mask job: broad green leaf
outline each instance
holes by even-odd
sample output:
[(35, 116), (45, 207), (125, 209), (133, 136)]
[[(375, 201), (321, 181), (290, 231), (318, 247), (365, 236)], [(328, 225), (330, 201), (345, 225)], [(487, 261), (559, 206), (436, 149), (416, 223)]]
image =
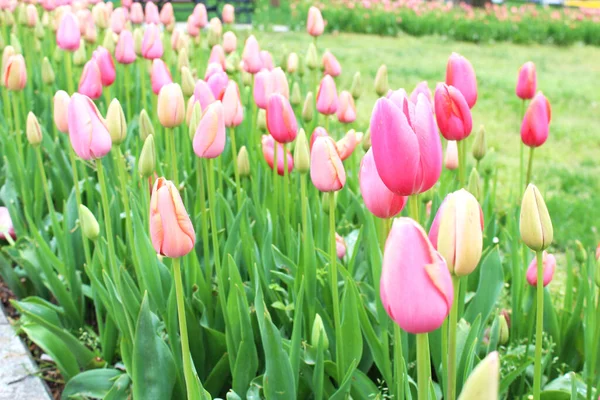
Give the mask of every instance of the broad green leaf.
[(64, 399), (74, 398), (82, 396), (104, 399), (113, 386), (115, 380), (122, 375), (127, 376), (120, 371), (115, 369), (96, 369), (82, 372), (73, 377), (67, 384), (64, 389), (61, 396)]

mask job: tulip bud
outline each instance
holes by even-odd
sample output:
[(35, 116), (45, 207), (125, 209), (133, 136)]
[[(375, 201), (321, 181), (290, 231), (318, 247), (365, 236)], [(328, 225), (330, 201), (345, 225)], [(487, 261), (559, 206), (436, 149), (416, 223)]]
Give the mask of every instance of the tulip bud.
[(27, 118), (26, 133), (27, 139), (32, 146), (36, 147), (41, 144), (43, 138), (41, 129), (38, 121), (36, 116), (31, 112), (29, 112)]
[[(53, 53), (52, 58), (53, 56), (53, 61), (58, 64), (60, 64), (63, 62), (64, 58), (63, 54), (63, 50), (60, 49), (60, 47), (55, 47)], [(70, 55), (71, 54), (67, 55), (70, 56)]]
[(495, 350), (482, 360), (470, 374), (464, 385), (458, 400), (479, 400), (483, 399), (490, 400), (497, 400), (499, 389), (499, 370), (500, 366), (498, 353)]
[(319, 62), (318, 58), (317, 49), (314, 43), (310, 43), (307, 51), (306, 58), (306, 63), (307, 67), (311, 70), (314, 70), (319, 67)]
[[(361, 75), (359, 71), (357, 71), (354, 76), (353, 78), (351, 87), (350, 92), (354, 100), (358, 100), (361, 95), (362, 91)], [(386, 82), (386, 86), (390, 86), (388, 85), (387, 84), (387, 67), (386, 70), (386, 74), (385, 78)], [(383, 64), (380, 68), (380, 71), (382, 67), (386, 67)], [(379, 71), (378, 69), (378, 74), (377, 76), (379, 76)], [(376, 76), (376, 81), (377, 81), (377, 77)]]
[(68, 133), (68, 107), (70, 100), (70, 96), (64, 91), (60, 90), (55, 93), (53, 104), (53, 114), (54, 122), (58, 130), (63, 133)]
[(473, 168), (469, 177), (467, 189), (475, 198), (480, 199), (482, 194), (481, 192), (480, 177), (478, 172), (476, 168)]
[(311, 344), (314, 348), (318, 346), (320, 340), (322, 340), (324, 350), (328, 349), (329, 345), (329, 341), (324, 326), (322, 319), (318, 313), (316, 313), (312, 328), (311, 339)]
[(27, 82), (27, 73), (25, 61), (21, 54), (16, 54), (9, 57), (3, 67), (3, 84), (9, 91), (20, 91), (24, 89)]
[(299, 85), (297, 81), (295, 81), (292, 87), (292, 92), (290, 97), (290, 101), (291, 105), (296, 106), (300, 105), (302, 101), (300, 89)]
[(302, 114), (302, 118), (304, 122), (309, 122), (313, 120), (314, 114), (314, 97), (313, 92), (309, 91), (306, 96), (303, 107)]
[(116, 46), (116, 43), (113, 31), (109, 29), (107, 29), (104, 37), (102, 47), (103, 47), (108, 50), (109, 53), (113, 54), (115, 50)]
[(482, 160), (485, 156), (486, 152), (485, 127), (481, 124), (480, 128), (475, 136), (475, 139), (472, 146), (472, 154), (474, 159), (478, 161)]
[(318, 137), (313, 144), (310, 156), (310, 173), (312, 182), (319, 191), (325, 192), (329, 192), (341, 190), (344, 186), (346, 182), (346, 175), (345, 170), (337, 150), (335, 142), (330, 137)]
[(37, 24), (39, 25), (36, 25), (34, 33), (36, 38), (38, 39), (42, 39), (45, 37), (46, 33), (43, 26), (41, 24)]
[(45, 84), (49, 85), (55, 82), (55, 74), (51, 65), (47, 57), (44, 57), (42, 64), (42, 80)]
[(144, 144), (140, 154), (138, 165), (138, 171), (142, 177), (147, 178), (151, 176), (155, 172), (156, 160), (155, 148), (154, 139), (153, 135), (148, 135), (144, 142)]
[(141, 138), (144, 142), (149, 135), (154, 135), (155, 131), (154, 130), (153, 125), (146, 110), (142, 109), (140, 113), (139, 120), (139, 130)]
[(142, 50), (143, 34), (142, 30), (138, 27), (133, 31), (134, 45), (135, 53), (139, 56), (143, 55), (142, 54)]
[(362, 139), (362, 142), (361, 142), (363, 150), (366, 152), (371, 148), (371, 136), (370, 129), (367, 129), (367, 130)]
[[(556, 260), (554, 256), (544, 251), (542, 255), (542, 281), (544, 288), (552, 281), (556, 267)], [(526, 278), (529, 285), (536, 287), (538, 281), (537, 276), (538, 274), (537, 257), (534, 257), (531, 261), (528, 267), (526, 274)]]
[(237, 158), (237, 165), (239, 176), (244, 177), (249, 176), (250, 174), (250, 168), (249, 157), (248, 152), (246, 146), (242, 146), (239, 151)]
[(459, 90), (464, 97), (469, 108), (471, 108), (475, 105), (477, 98), (477, 82), (474, 69), (469, 60), (457, 53), (452, 53), (448, 60), (446, 72), (446, 83), (448, 86), (452, 86)]
[(535, 185), (529, 184), (523, 197), (520, 216), (520, 229), (521, 237), (525, 244), (533, 251), (542, 251), (549, 247), (553, 238), (553, 229), (552, 222), (549, 215), (548, 210), (541, 194)]
[(387, 68), (385, 64), (382, 64), (379, 68), (376, 74), (375, 83), (375, 90), (378, 96), (383, 96), (389, 91), (388, 74)]
[(180, 85), (176, 83), (169, 83), (162, 87), (159, 93), (157, 107), (159, 121), (165, 128), (172, 128), (178, 126), (183, 122), (185, 115), (185, 108), (183, 94)]
[(11, 33), (10, 38), (10, 43), (11, 45), (14, 49), (16, 53), (17, 54), (21, 54), (23, 53), (21, 44), (17, 36), (13, 33)]
[(87, 60), (87, 58), (85, 46), (83, 39), (78, 49), (73, 53), (73, 64), (76, 66), (80, 66), (85, 64)]
[(293, 52), (288, 55), (287, 62), (287, 72), (291, 74), (293, 74), (298, 71), (299, 63), (299, 58), (297, 53)]
[(459, 141), (464, 139), (470, 135), (472, 128), (472, 115), (469, 106), (462, 93), (456, 88), (439, 82), (435, 92), (434, 99), (435, 115), (440, 132), (448, 140), (454, 140)]
[(509, 337), (509, 329), (508, 324), (506, 318), (503, 313), (498, 316), (497, 322), (499, 327), (498, 343), (501, 345), (504, 345), (508, 343)]
[(190, 97), (194, 92), (195, 85), (196, 83), (194, 78), (191, 72), (188, 67), (184, 66), (181, 69), (181, 86), (184, 97)]
[(249, 87), (252, 85), (253, 79), (253, 75), (250, 73), (243, 70), (241, 72), (242, 78), (242, 82), (244, 86)]
[(258, 129), (262, 131), (266, 131), (267, 127), (266, 116), (266, 110), (264, 109), (260, 109), (258, 110), (257, 119), (257, 125)]
[(108, 108), (106, 119), (107, 125), (113, 144), (120, 145), (125, 140), (127, 133), (127, 126), (124, 113), (120, 103), (115, 97), (111, 102)]
[(178, 69), (180, 70), (184, 67), (190, 68), (190, 64), (186, 48), (182, 48), (178, 55)]
[(578, 263), (582, 264), (586, 262), (587, 260), (587, 253), (582, 243), (578, 240), (576, 240), (575, 243), (576, 247), (575, 252), (575, 258)]
[(308, 172), (310, 168), (310, 151), (307, 138), (304, 129), (301, 128), (298, 133), (298, 135), (295, 143), (294, 154), (295, 165), (297, 170), (302, 174), (304, 174)]
[(87, 239), (94, 241), (99, 237), (100, 232), (100, 228), (97, 220), (91, 211), (85, 206), (81, 204), (79, 207), (80, 223), (81, 228), (83, 233)]

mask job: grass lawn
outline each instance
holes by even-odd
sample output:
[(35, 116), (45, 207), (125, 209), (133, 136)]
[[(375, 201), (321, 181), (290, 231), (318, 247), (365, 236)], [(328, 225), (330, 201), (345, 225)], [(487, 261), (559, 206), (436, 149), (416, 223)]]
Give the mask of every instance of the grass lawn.
[[(479, 92), (478, 101), (473, 110), (474, 128), (485, 125), (488, 147), (495, 147), (497, 155), (499, 204), (516, 199), (522, 191), (519, 187), (519, 156), (521, 112), (522, 103), (514, 94), (518, 68), (526, 61), (534, 61), (537, 67), (538, 89), (543, 91), (552, 105), (552, 120), (549, 140), (536, 151), (532, 180), (544, 193), (555, 227), (555, 244), (563, 249), (576, 239), (582, 240), (586, 246), (593, 246), (597, 241), (595, 210), (600, 209), (600, 179), (600, 160), (598, 156), (600, 145), (599, 112), (600, 48), (576, 46), (566, 48), (547, 46), (522, 46), (506, 43), (482, 45), (451, 41), (438, 37), (417, 38), (405, 35), (396, 38), (348, 34), (319, 37), (318, 47), (322, 50), (329, 48), (342, 64), (343, 71), (338, 80), (338, 90), (349, 89), (355, 72), (361, 70), (364, 92), (358, 103), (358, 129), (366, 130), (376, 97), (373, 88), (373, 81), (378, 67), (384, 63), (388, 66), (390, 88), (405, 87), (409, 93), (420, 80), (427, 80), (432, 88), (445, 78), (446, 61), (452, 51), (458, 52), (470, 59), (477, 73)], [(302, 33), (259, 33), (258, 38), (262, 46), (276, 55), (294, 51), (303, 56), (312, 38)]]

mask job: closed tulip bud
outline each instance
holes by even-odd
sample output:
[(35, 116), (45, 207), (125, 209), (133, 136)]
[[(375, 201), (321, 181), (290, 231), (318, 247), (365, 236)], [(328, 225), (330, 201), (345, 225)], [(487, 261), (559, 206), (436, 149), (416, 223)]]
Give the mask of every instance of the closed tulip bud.
[(482, 191), (480, 181), (480, 176), (476, 168), (473, 168), (471, 172), (469, 177), (467, 189), (475, 198), (480, 199), (482, 195)]
[(194, 78), (191, 72), (188, 67), (184, 66), (181, 69), (181, 86), (183, 93), (184, 97), (189, 97), (193, 95), (196, 83)]
[(578, 263), (582, 264), (586, 262), (587, 260), (587, 253), (582, 243), (578, 240), (576, 240), (575, 243), (576, 248), (575, 251), (575, 258)]
[(447, 142), (446, 152), (445, 157), (445, 165), (446, 169), (451, 170), (456, 170), (459, 166), (459, 162), (457, 142), (452, 140)]
[(270, 96), (267, 103), (266, 114), (267, 128), (269, 132), (278, 143), (287, 143), (291, 142), (296, 138), (298, 127), (294, 112), (288, 100), (282, 95), (277, 93)]
[(282, 95), (287, 99), (289, 99), (289, 85), (285, 74), (281, 68), (279, 67), (272, 69), (271, 71), (272, 88), (273, 92), (271, 93), (278, 93)]
[(472, 152), (473, 158), (478, 161), (482, 160), (485, 156), (487, 150), (486, 145), (485, 133), (485, 129), (483, 125), (481, 125), (480, 128), (475, 136), (475, 139), (472, 146)]
[(208, 40), (209, 47), (213, 47), (221, 42), (222, 34), (222, 25), (219, 19), (215, 17), (210, 20), (207, 38)]
[(47, 57), (44, 57), (42, 64), (42, 80), (45, 84), (49, 85), (55, 82), (55, 74), (51, 64), (48, 59)]
[(339, 96), (339, 105), (337, 111), (337, 117), (339, 122), (344, 123), (353, 123), (356, 119), (356, 109), (353, 97), (351, 96), (350, 92), (346, 91), (342, 91)]
[(323, 192), (328, 192), (341, 190), (344, 186), (346, 182), (346, 175), (345, 170), (337, 150), (335, 142), (331, 138), (325, 137), (318, 137), (315, 141), (311, 151), (310, 160), (311, 158), (310, 171), (311, 179), (316, 188)]
[(161, 88), (158, 96), (157, 109), (158, 117), (161, 124), (162, 125), (167, 128), (173, 128), (179, 126), (183, 121), (185, 117), (185, 104), (183, 94), (180, 85), (176, 83), (170, 83), (165, 85)]
[(153, 24), (158, 25), (160, 22), (160, 18), (159, 13), (158, 6), (152, 2), (146, 2), (145, 7), (145, 20), (146, 24)]
[(325, 75), (321, 81), (317, 95), (317, 99), (316, 106), (318, 112), (325, 115), (331, 115), (336, 113), (339, 105), (339, 101), (336, 87), (335, 82), (330, 75)]
[(329, 341), (324, 326), (321, 316), (317, 313), (314, 320), (312, 328), (311, 337), (311, 345), (316, 348), (319, 344), (320, 340), (323, 346), (323, 350), (328, 349), (329, 345)]
[(524, 100), (528, 99), (532, 99), (535, 95), (537, 87), (536, 68), (532, 61), (527, 62), (519, 69), (518, 78), (516, 89), (516, 95), (520, 98)]
[(461, 92), (469, 108), (472, 108), (475, 104), (477, 100), (477, 82), (475, 72), (469, 60), (457, 53), (452, 53), (447, 63), (446, 76), (446, 85), (454, 87)]
[(466, 190), (462, 189), (448, 195), (438, 210), (431, 227), (429, 234), (429, 238), (434, 246), (444, 258), (451, 273), (457, 276), (467, 276), (477, 267), (481, 257), (483, 245), (483, 214), (480, 206), (475, 197)]
[(529, 105), (525, 114), (521, 127), (521, 138), (524, 144), (530, 147), (538, 147), (545, 143), (548, 137), (551, 118), (551, 109), (550, 104), (546, 97), (540, 92), (537, 93)]
[(509, 337), (509, 329), (508, 324), (506, 318), (503, 313), (498, 316), (499, 333), (498, 342), (500, 345), (504, 345), (508, 343)]
[(106, 48), (99, 46), (93, 53), (92, 58), (96, 60), (97, 63), (100, 70), (102, 85), (106, 87), (112, 85), (116, 77), (116, 71), (113, 60), (111, 55)]
[(314, 105), (314, 97), (313, 93), (309, 91), (306, 96), (303, 107), (302, 112), (302, 118), (304, 122), (309, 122), (313, 120), (314, 114), (313, 103)]
[(542, 251), (549, 247), (553, 239), (553, 229), (552, 222), (549, 215), (548, 210), (541, 194), (535, 185), (529, 184), (524, 194), (521, 206), (520, 219), (520, 231), (523, 242), (533, 251)]
[(311, 36), (316, 37), (322, 35), (324, 30), (325, 24), (320, 10), (316, 6), (311, 6), (308, 12), (307, 21), (307, 31)]
[(172, 24), (175, 20), (173, 7), (172, 3), (165, 3), (162, 7), (159, 14), (160, 22), (166, 27)]
[(291, 74), (293, 74), (297, 72), (299, 67), (299, 58), (297, 53), (293, 52), (288, 55), (287, 62), (287, 72)]
[(41, 143), (43, 138), (41, 129), (38, 121), (36, 116), (31, 112), (29, 112), (27, 117), (26, 132), (27, 139), (32, 146), (35, 147), (39, 146)]
[(495, 351), (486, 356), (483, 360), (479, 362), (467, 379), (457, 400), (479, 400), (483, 399), (490, 400), (497, 400), (499, 391), (499, 372), (500, 366), (498, 353)]
[(322, 60), (324, 73), (333, 77), (336, 77), (340, 75), (342, 71), (341, 65), (333, 54), (328, 50), (323, 54)]
[[(162, 41), (160, 37), (160, 33), (159, 29), (156, 25), (150, 24), (146, 29), (144, 33), (141, 50), (142, 56), (147, 59), (156, 59), (162, 57), (163, 53), (163, 46)], [(153, 4), (151, 3), (145, 3), (148, 4)]]
[(95, 59), (92, 59), (85, 64), (79, 84), (78, 92), (92, 99), (97, 99), (101, 96), (103, 87), (102, 82), (100, 69)]
[(435, 98), (435, 113), (438, 126), (443, 136), (448, 140), (454, 140), (459, 141), (464, 139), (470, 135), (472, 128), (472, 119), (471, 112), (467, 103), (461, 92), (454, 87), (441, 83), (436, 87)]
[(134, 29), (133, 34), (134, 44), (134, 48), (136, 55), (141, 56), (142, 54), (142, 46), (144, 34), (140, 27)]
[(203, 158), (216, 158), (223, 152), (226, 140), (223, 105), (220, 101), (216, 101), (208, 106), (203, 115), (198, 125), (193, 141), (193, 149), (197, 156)]
[(3, 84), (9, 91), (20, 91), (25, 88), (27, 81), (27, 74), (25, 60), (21, 54), (15, 54), (8, 58), (4, 67), (3, 68)]
[(239, 89), (237, 83), (231, 79), (228, 83), (223, 96), (224, 120), (226, 127), (234, 127), (240, 125), (243, 120), (244, 112), (243, 106), (241, 102)]
[(266, 131), (267, 129), (266, 114), (266, 110), (264, 109), (258, 109), (257, 118), (257, 128), (261, 131)]
[(85, 64), (88, 61), (84, 42), (83, 43), (83, 39), (82, 42), (80, 46), (77, 50), (73, 52), (73, 62), (75, 66), (81, 66)]
[(100, 114), (96, 106), (90, 98), (76, 92), (71, 98), (68, 109), (68, 118), (69, 136), (71, 144), (76, 154), (84, 160), (99, 159), (108, 153), (112, 146), (112, 140), (105, 121)]
[(273, 59), (271, 53), (266, 50), (261, 50), (260, 52), (260, 56), (262, 63), (262, 67), (267, 70), (271, 71), (275, 68)]
[(254, 35), (250, 35), (246, 41), (242, 54), (242, 58), (244, 66), (243, 67), (245, 71), (251, 74), (256, 74), (262, 69), (263, 65), (262, 60), (260, 56), (260, 48), (257, 40)]
[(80, 40), (81, 34), (78, 20), (74, 14), (69, 11), (62, 16), (57, 32), (56, 37), (57, 45), (62, 49), (68, 51), (74, 51), (78, 49), (80, 45)]
[(163, 87), (166, 85), (173, 83), (170, 71), (162, 59), (158, 58), (153, 60), (151, 72), (150, 76), (151, 80), (151, 84), (153, 93), (158, 95)]
[(80, 204), (79, 206), (80, 224), (83, 233), (88, 240), (95, 241), (99, 236), (100, 232), (100, 228), (98, 222), (96, 218), (90, 210), (84, 205)]
[(149, 135), (154, 135), (155, 131), (152, 123), (146, 110), (142, 109), (139, 116), (139, 127), (140, 137), (144, 142)]
[[(11, 47), (10, 45), (5, 47), (3, 51), (2, 58), (1, 71), (2, 77), (4, 77), (6, 69), (8, 65), (8, 60), (13, 56), (17, 54), (12, 46)], [(1, 81), (2, 85), (4, 86), (4, 80)]]
[(223, 48), (226, 54), (234, 53), (237, 47), (237, 39), (236, 34), (230, 31), (227, 31), (223, 36)]
[(291, 91), (290, 101), (291, 105), (295, 106), (299, 106), (302, 102), (301, 92), (300, 91), (300, 87), (297, 81), (295, 81), (292, 87), (292, 93)]
[(363, 158), (360, 165), (359, 176), (360, 190), (367, 209), (378, 218), (392, 218), (401, 212), (405, 205), (407, 200), (406, 196), (399, 196), (389, 190), (381, 180), (377, 172), (372, 149), (369, 149)]
[(273, 88), (274, 84), (271, 72), (266, 70), (262, 70), (256, 74), (254, 78), (253, 97), (255, 102), (259, 109), (264, 109), (266, 108), (269, 97), (273, 92)]
[(383, 96), (387, 94), (389, 90), (388, 75), (387, 66), (384, 64), (379, 67), (376, 74), (374, 86), (375, 86), (375, 91), (378, 96)]
[(115, 57), (119, 63), (124, 64), (130, 64), (134, 62), (137, 58), (134, 45), (134, 38), (129, 30), (123, 30), (120, 35), (115, 49)]
[(164, 178), (158, 178), (154, 184), (152, 195), (150, 202), (150, 234), (153, 246), (156, 252), (161, 255), (172, 258), (178, 258), (187, 254), (192, 251), (195, 243), (195, 233), (194, 229), (178, 191), (174, 184)]
[[(553, 277), (556, 267), (556, 260), (554, 256), (544, 251), (543, 254), (543, 260), (542, 264), (543, 272), (543, 286), (545, 287), (552, 281)], [(526, 277), (528, 283), (532, 286), (537, 286), (537, 260), (534, 256), (534, 258), (530, 263), (527, 270)]]
[(250, 168), (249, 157), (247, 149), (245, 146), (242, 146), (239, 151), (237, 158), (237, 165), (239, 176), (244, 177), (249, 176), (250, 174)]
[(363, 150), (366, 152), (371, 148), (371, 136), (370, 129), (367, 129), (367, 130), (363, 137), (361, 142)]
[(124, 113), (120, 103), (117, 99), (113, 99), (109, 105), (106, 117), (107, 126), (113, 143), (115, 145), (120, 145), (125, 140), (127, 133), (127, 126)]
[(316, 70), (319, 66), (319, 62), (318, 58), (317, 49), (315, 45), (311, 42), (309, 45), (306, 56), (306, 63), (307, 67), (311, 70)]
[(189, 60), (188, 53), (185, 47), (179, 51), (178, 56), (177, 68), (180, 70), (185, 67), (189, 69), (190, 68), (190, 64)]
[(310, 168), (310, 150), (307, 138), (304, 129), (300, 129), (295, 143), (294, 153), (294, 157), (296, 169), (302, 174), (304, 174), (308, 172)]
[(358, 100), (360, 97), (362, 93), (362, 89), (361, 76), (360, 72), (356, 72), (353, 78), (353, 79), (350, 92), (354, 100)]
[(219, 64), (224, 71), (225, 67), (225, 53), (222, 46), (220, 44), (216, 44), (218, 45), (213, 46), (209, 57), (208, 64), (215, 63), (215, 64)]
[(186, 111), (186, 115), (185, 119), (188, 126), (188, 135), (192, 141), (197, 127), (202, 115), (202, 111), (201, 107), (199, 103), (195, 101), (195, 97), (192, 95), (189, 99), (187, 104)]
[(121, 7), (117, 7), (110, 15), (110, 25), (109, 29), (117, 34), (119, 34), (125, 27), (126, 20), (125, 9)]
[(253, 81), (253, 75), (249, 73), (244, 70), (242, 70), (241, 73), (242, 78), (242, 82), (244, 86), (249, 87), (252, 85)]
[(215, 98), (213, 94), (211, 89), (206, 82), (202, 80), (198, 80), (195, 87), (194, 92), (194, 97), (196, 101), (200, 103), (202, 110), (205, 110), (211, 103), (215, 102)]
[(450, 274), (444, 260), (435, 250), (422, 227), (412, 219), (406, 218), (395, 219), (385, 245), (381, 278), (380, 283), (380, 296), (384, 307), (390, 317), (405, 331), (415, 334), (430, 332), (440, 327), (448, 315), (452, 306), (454, 291)]
[(54, 122), (58, 130), (63, 133), (68, 133), (68, 109), (70, 98), (68, 94), (64, 90), (60, 90), (55, 93), (53, 104), (53, 114)]
[(107, 49), (110, 53), (114, 53), (114, 52), (116, 48), (116, 44), (115, 33), (109, 29), (107, 29), (104, 36), (102, 46)]
[(142, 177), (147, 178), (153, 175), (155, 171), (156, 163), (156, 158), (154, 138), (153, 135), (148, 135), (145, 140), (143, 146), (142, 150), (140, 154), (138, 165), (138, 171)]
[[(277, 150), (277, 171), (278, 175), (283, 176), (285, 168), (284, 151), (283, 144), (276, 142), (274, 138), (270, 135), (263, 135), (261, 141), (262, 149), (265, 160), (270, 168), (274, 170), (275, 156), (275, 147)], [(285, 157), (287, 157), (288, 167), (288, 175), (293, 170), (294, 166), (294, 161), (291, 154), (289, 150), (286, 149)]]
[(38, 39), (42, 39), (45, 37), (46, 33), (44, 28), (43, 25), (39, 24), (35, 27), (34, 33), (36, 38)]

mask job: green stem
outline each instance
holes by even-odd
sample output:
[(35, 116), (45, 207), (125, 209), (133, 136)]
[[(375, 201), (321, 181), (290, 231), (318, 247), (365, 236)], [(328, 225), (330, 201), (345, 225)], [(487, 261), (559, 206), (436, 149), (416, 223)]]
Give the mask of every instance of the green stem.
[(543, 276), (543, 252), (541, 251), (536, 252), (537, 266), (536, 306), (536, 328), (535, 353), (534, 376), (534, 384), (533, 388), (534, 396), (534, 400), (539, 400), (541, 393), (542, 367), (543, 322), (544, 297)]
[(337, 377), (338, 385), (342, 381), (345, 371), (341, 370), (344, 364), (343, 357), (341, 334), (341, 323), (339, 305), (338, 283), (337, 264), (336, 237), (335, 236), (336, 232), (335, 227), (335, 193), (333, 192), (326, 193), (329, 197), (329, 209), (330, 241), (330, 264), (329, 275), (331, 290), (334, 319), (334, 327), (336, 334), (336, 353)]
[[(72, 170), (74, 187), (75, 197), (77, 205), (77, 209), (79, 221), (81, 221), (80, 205), (82, 204), (82, 200), (81, 193), (79, 186), (79, 181), (78, 172), (75, 155), (73, 148), (68, 144), (69, 149), (68, 150)], [(86, 266), (91, 266), (91, 255), (88, 241), (82, 229), (80, 229), (83, 243), (86, 262)]]
[[(520, 149), (520, 186), (518, 187), (522, 188), (523, 186), (524, 172), (524, 152), (525, 146), (521, 139), (520, 141), (519, 139)], [(525, 99), (522, 100), (521, 115), (521, 120), (523, 119), (525, 111)]]
[(417, 367), (418, 389), (418, 400), (428, 400), (429, 384), (431, 373), (429, 354), (429, 346), (428, 333), (416, 334), (417, 342)]
[(165, 128), (165, 133), (168, 137), (167, 139), (169, 142), (170, 152), (171, 164), (172, 178), (174, 183), (177, 188), (179, 187), (178, 175), (177, 160), (177, 155), (175, 137), (175, 132), (174, 128), (168, 129), (170, 128)]
[(288, 234), (289, 236), (289, 231), (288, 227), (289, 223), (289, 196), (288, 198), (289, 190), (289, 182), (288, 165), (288, 161), (286, 143), (283, 143), (283, 159), (284, 164), (283, 185), (283, 192), (284, 214), (284, 237), (289, 245)]
[(530, 147), (530, 151), (529, 156), (528, 166), (526, 178), (525, 187), (526, 187), (529, 185), (531, 177), (533, 163), (534, 155), (534, 147)]
[(110, 87), (104, 87), (103, 90), (104, 99), (105, 103), (105, 113), (107, 113), (111, 100), (110, 91)]
[(116, 254), (112, 229), (112, 224), (109, 205), (108, 194), (105, 178), (104, 167), (103, 169), (102, 159), (97, 159), (96, 162), (98, 179), (101, 191), (101, 198), (104, 215), (106, 234), (108, 243), (109, 257), (109, 266), (110, 264), (113, 279), (116, 279), (120, 276), (117, 272), (117, 267)]
[[(308, 242), (309, 235), (313, 234), (309, 231), (308, 216), (308, 201), (306, 183), (307, 177), (305, 173), (300, 176), (301, 186), (301, 206), (303, 237), (302, 245), (303, 253), (303, 263), (305, 283), (305, 293), (307, 299), (316, 298), (317, 279), (316, 275), (316, 271), (309, 259)], [(311, 301), (304, 302), (308, 305), (308, 317), (306, 320), (310, 325), (314, 321), (315, 313), (315, 303)], [(297, 291), (301, 287), (299, 282), (297, 285)], [(297, 281), (301, 281), (301, 279), (297, 279)]]
[(68, 51), (64, 51), (65, 69), (65, 78), (67, 82), (68, 94), (71, 95), (75, 92), (73, 78), (74, 78), (72, 70), (72, 53)]
[(459, 164), (459, 180), (460, 188), (466, 188), (466, 140), (463, 139), (457, 143), (458, 150)]
[(230, 134), (232, 153), (232, 161), (234, 169), (234, 174), (236, 186), (236, 194), (238, 210), (241, 209), (242, 203), (241, 191), (241, 187), (238, 167), (237, 162), (237, 150), (235, 134), (235, 128), (231, 126), (229, 130)]
[(401, 332), (400, 328), (398, 324), (394, 323), (394, 347), (393, 345), (394, 357), (395, 375), (394, 379), (396, 387), (395, 388), (396, 392), (394, 398), (400, 400), (404, 399), (404, 361), (402, 351), (402, 347)]
[(273, 146), (274, 151), (273, 170), (272, 174), (273, 178), (273, 188), (274, 192), (273, 201), (273, 223), (274, 227), (273, 232), (273, 243), (276, 243), (276, 241), (278, 230), (278, 226), (277, 221), (279, 216), (278, 213), (278, 200), (279, 196), (278, 183), (278, 145), (277, 141), (273, 138), (274, 148)]
[(130, 70), (128, 65), (124, 65), (123, 70), (125, 78), (124, 87), (126, 99), (126, 107), (127, 121), (131, 121), (133, 117), (133, 111), (131, 105), (131, 80), (129, 74)]
[(449, 400), (454, 400), (456, 396), (456, 370), (457, 366), (456, 353), (456, 347), (457, 335), (456, 337), (457, 325), (458, 307), (460, 288), (460, 278), (453, 274), (452, 275), (452, 279), (454, 290), (454, 298), (449, 317), (448, 332), (448, 357), (447, 376), (448, 380), (447, 387)]
[(201, 226), (203, 245), (203, 253), (205, 265), (205, 278), (206, 282), (212, 282), (212, 265), (210, 262), (210, 256), (208, 226), (206, 207), (206, 199), (204, 181), (203, 177), (204, 175), (203, 171), (204, 167), (202, 158), (197, 158), (197, 170), (200, 204), (200, 211), (202, 227)]
[(418, 223), (419, 221), (419, 212), (418, 195), (416, 194), (409, 197), (409, 216)]
[(189, 345), (187, 326), (185, 311), (183, 286), (179, 258), (174, 258), (172, 261), (173, 273), (175, 284), (178, 317), (179, 323), (182, 353), (184, 376), (186, 384), (187, 398), (190, 399), (194, 398), (195, 394), (193, 391), (195, 378), (191, 362), (191, 355)]
[(18, 100), (16, 92), (12, 92), (14, 94), (12, 103), (13, 105), (13, 119), (14, 123), (16, 140), (18, 148), (19, 156), (25, 166), (26, 161), (24, 154), (24, 150), (22, 140), (21, 128), (20, 124), (21, 118), (19, 107), (19, 98)]

